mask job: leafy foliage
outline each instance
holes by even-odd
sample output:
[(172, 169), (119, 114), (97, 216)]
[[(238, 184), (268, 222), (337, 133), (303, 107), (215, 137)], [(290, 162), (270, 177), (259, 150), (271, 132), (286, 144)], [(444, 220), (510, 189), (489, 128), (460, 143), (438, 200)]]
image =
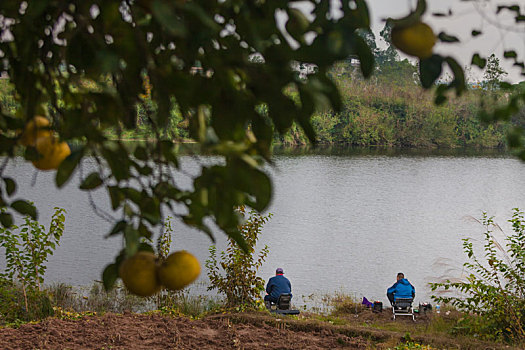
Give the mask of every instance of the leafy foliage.
[(26, 290), (17, 282), (0, 277), (0, 325), (16, 325), (24, 322), (43, 319), (54, 314), (51, 301), (46, 292), (35, 289)]
[[(375, 70), (374, 53), (360, 33), (370, 31), (370, 19), (366, 1), (308, 1), (311, 17), (297, 10), (297, 1), (208, 1), (124, 0), (120, 1), (78, 0), (0, 1), (0, 49), (2, 61), (0, 72), (8, 74), (16, 99), (0, 112), (0, 155), (10, 158), (22, 150), (27, 160), (35, 159), (35, 149), (19, 146), (20, 130), (37, 114), (51, 119), (51, 131), (61, 139), (77, 146), (56, 171), (56, 186), (63, 187), (77, 169), (82, 170), (83, 158), (89, 156), (95, 158), (97, 169), (85, 177), (81, 170), (81, 189), (89, 191), (104, 187), (113, 210), (125, 216), (119, 221), (106, 212), (100, 215), (113, 224), (110, 234), (123, 236), (125, 244), (124, 256), (130, 256), (140, 249), (153, 249), (140, 243), (142, 237), (151, 238), (167, 213), (213, 237), (209, 224), (211, 220), (244, 249), (248, 248), (237, 228), (240, 220), (233, 209), (244, 204), (260, 212), (269, 206), (273, 186), (262, 166), (271, 159), (271, 141), (275, 131), (282, 135), (292, 128), (301, 128), (310, 142), (315, 143), (317, 137), (310, 118), (315, 111), (331, 109), (336, 113), (342, 111), (341, 95), (327, 73), (334, 63), (351, 57), (358, 60), (361, 73), (368, 78)], [(204, 151), (221, 156), (223, 162), (212, 166), (203, 165), (190, 190), (179, 186), (174, 178), (181, 176), (175, 143), (182, 138), (192, 138)], [(435, 103), (444, 103), (450, 89), (459, 95), (465, 91), (463, 70), (454, 58), (436, 55), (420, 65), (420, 78), (425, 87), (433, 85), (444, 66), (450, 68), (454, 78), (437, 86)], [(3, 177), (0, 205), (7, 210), (0, 214), (0, 223), (6, 228), (13, 224), (12, 210), (36, 216), (36, 212), (11, 200), (16, 181)], [(121, 142), (122, 136), (147, 125), (155, 135), (151, 142), (131, 150)], [(519, 110), (525, 94), (519, 93), (501, 108), (484, 116), (487, 121), (507, 120)], [(416, 9), (405, 18), (389, 20), (397, 24), (418, 20), (426, 10), (426, 0), (418, 0)], [(508, 142), (525, 158), (523, 129), (515, 128)], [(105, 286), (110, 287), (123, 256), (119, 254), (103, 275)], [(315, 72), (302, 79), (292, 67), (298, 63), (316, 66)], [(187, 135), (173, 132), (173, 113), (180, 123), (187, 125)], [(523, 20), (519, 8), (503, 6), (497, 11), (514, 13), (517, 22)], [(508, 49), (504, 56), (523, 67), (514, 51)], [(298, 92), (296, 100), (287, 93), (290, 87)], [(440, 35), (444, 42), (454, 41), (452, 35)], [(277, 18), (287, 21), (281, 31)], [(340, 17), (332, 15), (337, 7)], [(385, 59), (393, 56), (391, 49)]]
[(6, 250), (6, 272), (3, 276), (11, 280), (16, 279), (24, 285), (33, 289), (37, 288), (40, 290), (44, 280), (44, 275), (47, 268), (46, 264), (48, 257), (55, 250), (64, 231), (65, 214), (65, 210), (57, 207), (52, 217), (49, 229), (46, 231), (44, 226), (33, 220), (29, 217), (24, 217), (25, 223), (18, 227), (13, 225), (10, 229), (0, 228), (0, 245)]
[(167, 217), (164, 224), (164, 229), (158, 239), (157, 244), (157, 253), (160, 259), (164, 259), (165, 260), (168, 256), (170, 252), (172, 241), (173, 230), (172, 225), (172, 217)]
[[(261, 301), (261, 294), (264, 290), (265, 281), (256, 275), (258, 270), (264, 261), (269, 251), (267, 246), (261, 249), (257, 255), (256, 250), (256, 245), (263, 225), (271, 218), (271, 214), (264, 216), (259, 215), (256, 211), (252, 211), (247, 221), (240, 227), (240, 231), (248, 247), (247, 252), (243, 250), (237, 245), (233, 239), (229, 238), (227, 249), (220, 253), (220, 259), (218, 262), (216, 248), (213, 244), (209, 249), (210, 255), (205, 264), (208, 271), (207, 273), (210, 280), (209, 290), (217, 289), (222, 294), (226, 295), (226, 301), (228, 306), (239, 306), (256, 307)], [(238, 211), (244, 215), (246, 210), (242, 207)]]
[(509, 75), (500, 65), (499, 59), (493, 53), (487, 60), (485, 71), (483, 76), (484, 80), (484, 84), (488, 90), (493, 91), (499, 89), (501, 83), (504, 76)]
[(524, 340), (525, 336), (525, 220), (524, 213), (516, 208), (512, 218), (508, 221), (512, 223), (513, 233), (506, 238), (506, 245), (502, 246), (493, 235), (493, 229), (498, 226), (494, 223), (493, 218), (484, 213), (480, 222), (485, 226), (483, 250), (483, 256), (479, 256), (473, 240), (469, 238), (463, 240), (463, 249), (468, 258), (464, 266), (468, 272), (465, 281), (457, 282), (446, 281), (442, 283), (430, 283), (432, 290), (456, 291), (460, 295), (452, 296), (431, 296), (438, 303), (449, 303), (463, 311), (480, 316), (478, 317), (465, 317), (458, 326), (466, 331), (500, 339)]
[[(369, 27), (369, 15), (365, 1), (343, 2), (341, 19), (330, 16), (332, 4), (312, 1), (314, 21), (301, 20), (292, 3), (285, 1), (138, 1), (39, 1), (6, 1), (0, 4), (0, 34), (5, 40), (0, 42), (4, 66), (14, 87), (20, 108), (14, 113), (4, 109), (0, 116), (1, 137), (0, 154), (13, 155), (18, 146), (17, 131), (37, 114), (48, 116), (52, 123), (51, 129), (63, 140), (79, 145), (61, 165), (56, 174), (57, 187), (65, 185), (86, 155), (94, 156), (99, 168), (82, 181), (82, 188), (88, 192), (104, 185), (113, 210), (125, 212), (121, 222), (104, 215), (115, 224), (110, 234), (123, 235), (126, 245), (125, 255), (133, 255), (140, 247), (140, 237), (151, 237), (167, 211), (186, 224), (202, 230), (212, 237), (206, 218), (210, 218), (227, 234), (247, 249), (237, 229), (240, 220), (234, 212), (235, 207), (245, 204), (257, 210), (264, 210), (269, 204), (272, 189), (269, 177), (260, 167), (270, 158), (270, 146), (274, 129), (281, 133), (287, 131), (295, 120), (311, 141), (316, 141), (309, 117), (318, 108), (332, 107), (339, 111), (341, 104), (336, 87), (326, 76), (327, 69), (335, 62), (352, 55), (362, 60), (362, 71), (366, 77), (372, 72), (373, 60), (368, 47), (355, 30)], [(194, 179), (192, 190), (181, 189), (175, 182), (173, 170), (179, 167), (169, 116), (176, 109), (189, 129), (188, 136), (199, 143), (204, 151), (223, 156), (224, 164), (203, 167), (201, 174)], [(120, 141), (121, 135), (140, 126), (137, 109), (154, 132), (155, 140), (130, 152)], [(317, 65), (317, 72), (304, 80), (299, 79), (291, 66), (295, 61)], [(290, 33), (280, 31), (275, 20), (278, 13), (287, 13)], [(283, 91), (292, 85), (299, 91), (300, 101), (292, 101)], [(13, 222), (7, 211), (0, 219), (6, 227)], [(317, 33), (312, 43), (302, 39), (307, 32)], [(105, 130), (111, 130), (117, 135), (117, 142), (107, 142), (111, 139)], [(110, 269), (115, 270), (122, 259), (117, 258)], [(2, 197), (2, 206), (11, 207), (11, 203)], [(31, 159), (33, 151), (27, 149), (24, 157)], [(107, 273), (106, 286), (110, 286), (113, 282)], [(138, 186), (130, 186), (130, 181), (139, 179)], [(255, 55), (261, 56), (262, 62), (250, 59)], [(186, 207), (184, 214), (172, 208)], [(261, 114), (259, 106), (267, 106)]]
[[(412, 147), (416, 148), (439, 147), (445, 148), (464, 147), (473, 147), (488, 148), (505, 147), (505, 135), (512, 125), (518, 124), (522, 119), (513, 120), (511, 125), (501, 123), (488, 125), (481, 122), (477, 116), (480, 101), (500, 101), (504, 99), (500, 91), (488, 91), (470, 88), (461, 98), (451, 98), (449, 103), (439, 106), (434, 106), (432, 93), (423, 91), (417, 83), (417, 68), (406, 60), (386, 63), (369, 79), (365, 80), (357, 76), (355, 68), (346, 62), (337, 63), (329, 73), (341, 92), (343, 104), (341, 112), (321, 111), (314, 114), (312, 120), (319, 144), (341, 144), (363, 146)], [(308, 140), (301, 130), (294, 125), (289, 132), (278, 139), (285, 144), (306, 144)]]
[(13, 284), (15, 280), (21, 284), (25, 300), (26, 310), (30, 310), (27, 295), (27, 289), (31, 292), (36, 290), (41, 291), (44, 280), (44, 275), (47, 268), (46, 263), (50, 254), (52, 255), (57, 246), (65, 228), (65, 210), (61, 208), (55, 208), (50, 225), (49, 229), (46, 233), (45, 227), (32, 219), (28, 216), (24, 217), (25, 223), (19, 227), (13, 225), (10, 230), (0, 226), (0, 246), (5, 249), (6, 263), (6, 271), (0, 276)]

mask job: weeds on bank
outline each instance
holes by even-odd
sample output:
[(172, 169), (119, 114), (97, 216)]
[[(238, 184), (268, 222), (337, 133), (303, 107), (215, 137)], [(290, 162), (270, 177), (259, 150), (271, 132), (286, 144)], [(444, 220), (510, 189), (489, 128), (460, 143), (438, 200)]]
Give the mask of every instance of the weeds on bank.
[(389, 348), (389, 350), (410, 350), (414, 349), (429, 350), (433, 350), (438, 348), (434, 348), (429, 345), (425, 345), (413, 342), (407, 342), (407, 343), (396, 346), (393, 348)]
[[(512, 225), (512, 233), (506, 235), (495, 221), (484, 212), (479, 222), (484, 228), (482, 244), (470, 238), (463, 239), (463, 250), (469, 260), (463, 265), (466, 273), (462, 280), (456, 281), (447, 280), (440, 283), (430, 283), (432, 290), (441, 292), (441, 296), (432, 296), (436, 302), (449, 303), (464, 312), (465, 317), (460, 319), (455, 330), (459, 334), (467, 334), (490, 340), (502, 340), (515, 343), (521, 343), (525, 342), (525, 245), (525, 213), (518, 208), (514, 208), (513, 216), (509, 221)], [(503, 241), (497, 240), (497, 235), (504, 235)]]
[(53, 307), (55, 317), (61, 319), (75, 320), (80, 319), (87, 316), (96, 316), (98, 312), (86, 311), (80, 312), (68, 311), (64, 310), (60, 307), (54, 306), (56, 307)]
[(224, 301), (216, 297), (200, 295), (192, 295), (189, 289), (185, 289), (177, 292), (164, 291), (155, 296), (156, 308), (161, 312), (167, 314), (189, 316), (193, 318), (198, 318), (204, 315), (221, 309), (224, 305)]
[(200, 317), (209, 312), (221, 308), (223, 304), (222, 300), (216, 297), (191, 294), (190, 289), (174, 292), (165, 290), (152, 297), (146, 298), (137, 297), (129, 293), (122, 285), (118, 285), (110, 291), (105, 291), (103, 287), (99, 282), (95, 282), (87, 295), (80, 290), (76, 290), (70, 286), (63, 284), (56, 284), (50, 287), (49, 292), (54, 306), (64, 315), (73, 317), (78, 314), (86, 315), (90, 312), (99, 314), (109, 312), (117, 313), (130, 312), (144, 312), (157, 310), (165, 314), (190, 316), (194, 318)]

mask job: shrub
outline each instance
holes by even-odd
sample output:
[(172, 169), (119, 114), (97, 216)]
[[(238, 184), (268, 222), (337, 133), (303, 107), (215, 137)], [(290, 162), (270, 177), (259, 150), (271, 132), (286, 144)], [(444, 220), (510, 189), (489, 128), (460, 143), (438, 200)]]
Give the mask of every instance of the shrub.
[(56, 248), (64, 231), (65, 214), (65, 210), (57, 207), (52, 217), (49, 229), (46, 233), (44, 226), (27, 216), (24, 219), (24, 223), (19, 227), (12, 225), (10, 230), (0, 226), (0, 246), (5, 248), (6, 266), (5, 273), (0, 274), (1, 277), (11, 281), (17, 280), (21, 285), (24, 296), (25, 308), (29, 310), (29, 302), (26, 294), (35, 290), (41, 291), (45, 272), (47, 268), (46, 264), (48, 257)]
[(16, 324), (20, 322), (39, 320), (47, 317), (53, 315), (52, 305), (47, 293), (32, 289), (24, 291), (20, 284), (4, 278), (0, 278), (0, 325), (12, 324)]
[[(255, 275), (264, 261), (269, 251), (267, 245), (262, 249), (257, 256), (255, 248), (263, 225), (271, 218), (272, 214), (263, 217), (253, 210), (248, 219), (239, 229), (239, 230), (245, 241), (248, 248), (248, 252), (244, 252), (231, 237), (228, 237), (228, 245), (226, 251), (220, 252), (220, 263), (217, 259), (216, 247), (213, 245), (209, 248), (210, 256), (205, 265), (208, 271), (208, 275), (210, 282), (209, 290), (217, 289), (218, 291), (226, 296), (226, 301), (228, 306), (237, 306), (256, 307), (259, 301), (262, 305), (261, 294), (264, 290), (264, 279)], [(242, 206), (238, 211), (245, 216), (245, 210)]]
[(513, 233), (506, 237), (506, 244), (502, 246), (493, 235), (493, 229), (498, 226), (494, 223), (493, 218), (484, 213), (480, 222), (485, 226), (483, 252), (483, 256), (479, 257), (472, 239), (468, 238), (463, 240), (463, 249), (469, 260), (463, 265), (469, 273), (465, 281), (455, 282), (448, 280), (443, 283), (430, 283), (432, 290), (448, 290), (459, 292), (454, 296), (431, 296), (437, 303), (450, 303), (460, 310), (472, 314), (477, 317), (466, 317), (460, 320), (457, 329), (471, 333), (475, 333), (485, 338), (491, 338), (523, 341), (525, 337), (525, 331), (523, 325), (525, 321), (525, 221), (523, 212), (516, 208), (512, 217), (509, 221), (512, 225)]

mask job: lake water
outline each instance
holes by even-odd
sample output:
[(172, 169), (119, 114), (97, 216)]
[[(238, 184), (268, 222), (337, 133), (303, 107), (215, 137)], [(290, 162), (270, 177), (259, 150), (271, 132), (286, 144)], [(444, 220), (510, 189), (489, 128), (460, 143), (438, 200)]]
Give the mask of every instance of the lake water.
[[(292, 283), (295, 304), (312, 304), (311, 294), (318, 297), (339, 292), (386, 302), (385, 291), (395, 280), (396, 273), (402, 271), (416, 288), (416, 301), (430, 301), (431, 293), (426, 283), (445, 277), (459, 276), (464, 258), (461, 247), (461, 239), (469, 236), (481, 238), (482, 227), (469, 217), (479, 218), (483, 210), (494, 216), (505, 232), (509, 230), (508, 220), (514, 207), (525, 208), (525, 164), (509, 156), (497, 153), (486, 154), (444, 153), (322, 149), (315, 152), (306, 151), (276, 152), (275, 167), (269, 169), (274, 181), (274, 199), (269, 210), (274, 216), (262, 231), (260, 245), (269, 245), (270, 253), (259, 274), (265, 279), (273, 275), (276, 267), (282, 267)], [(20, 186), (17, 196), (33, 200), (40, 210), (40, 221), (47, 226), (54, 206), (67, 209), (66, 230), (59, 247), (49, 261), (46, 282), (59, 281), (74, 285), (88, 285), (99, 278), (104, 267), (122, 246), (121, 238), (103, 239), (111, 225), (96, 214), (85, 191), (78, 190), (79, 174), (62, 190), (54, 188), (54, 173), (36, 173), (31, 164), (18, 159), (8, 167), (7, 174), (16, 178)], [(195, 254), (203, 265), (211, 243), (206, 235), (174, 221), (173, 250), (186, 249)], [(92, 199), (101, 210), (110, 211), (105, 191), (96, 191)], [(183, 157), (182, 165), (190, 173), (197, 174), (198, 162), (195, 158)], [(224, 247), (225, 241), (223, 234), (217, 234), (219, 250)], [(88, 160), (83, 166), (87, 175), (90, 165)], [(206, 277), (203, 272), (199, 280), (205, 283)], [(189, 179), (181, 179), (182, 183), (189, 184)], [(1, 260), (0, 269), (6, 265)]]

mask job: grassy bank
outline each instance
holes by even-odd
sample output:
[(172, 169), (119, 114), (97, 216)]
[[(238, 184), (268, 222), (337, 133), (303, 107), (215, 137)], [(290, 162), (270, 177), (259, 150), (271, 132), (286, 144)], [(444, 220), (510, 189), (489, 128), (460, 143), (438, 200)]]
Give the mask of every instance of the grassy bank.
[(443, 308), (440, 314), (430, 312), (418, 315), (415, 323), (409, 318), (392, 320), (390, 309), (386, 308), (381, 313), (375, 313), (350, 297), (339, 293), (323, 297), (325, 303), (324, 312), (303, 310), (299, 316), (277, 316), (265, 310), (246, 310), (242, 307), (226, 308), (223, 300), (216, 297), (193, 295), (189, 290), (176, 293), (166, 292), (150, 298), (140, 298), (129, 294), (125, 289), (118, 287), (109, 292), (105, 292), (99, 283), (95, 283), (90, 289), (78, 289), (62, 284), (56, 284), (47, 288), (40, 296), (47, 299), (51, 307), (47, 312), (24, 314), (22, 303), (10, 305), (21, 310), (14, 319), (7, 321), (4, 309), (0, 320), (3, 327), (19, 327), (25, 323), (46, 322), (50, 319), (66, 320), (79, 320), (87, 318), (94, 322), (108, 314), (154, 314), (167, 319), (183, 317), (211, 324), (218, 321), (252, 327), (253, 332), (266, 328), (303, 334), (303, 337), (328, 335), (335, 338), (340, 347), (376, 349), (470, 349), (488, 348), (492, 349), (519, 348), (520, 344), (494, 342), (481, 340), (483, 335), (464, 335), (458, 325), (459, 320), (468, 316), (450, 308)]

